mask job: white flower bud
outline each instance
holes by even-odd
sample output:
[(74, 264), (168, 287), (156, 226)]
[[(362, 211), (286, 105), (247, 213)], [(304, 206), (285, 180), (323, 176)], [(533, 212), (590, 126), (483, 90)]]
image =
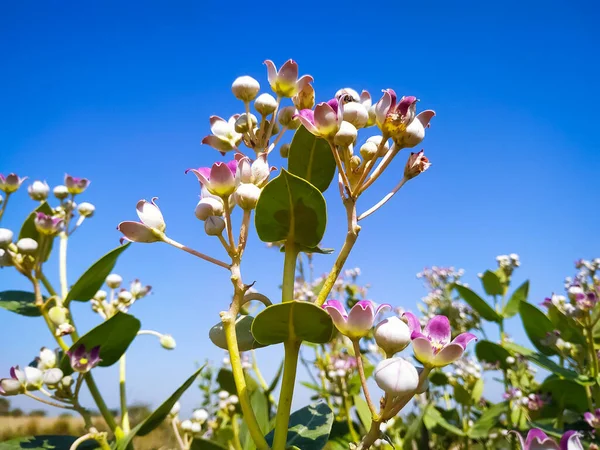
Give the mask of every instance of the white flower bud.
[(43, 374), (43, 382), (47, 387), (56, 386), (60, 382), (63, 377), (63, 373), (61, 369), (57, 368), (53, 368), (46, 370)]
[(174, 338), (170, 335), (166, 334), (163, 334), (160, 339), (160, 343), (162, 347), (168, 350), (174, 350), (176, 346), (176, 342)]
[(393, 316), (382, 321), (376, 326), (374, 333), (374, 337), (377, 344), (386, 354), (389, 357), (393, 356), (394, 354), (403, 350), (408, 346), (411, 341), (411, 333), (408, 325), (397, 316)]
[(2, 195), (0, 195), (0, 204), (1, 206), (4, 201), (4, 199)]
[(12, 259), (9, 253), (3, 249), (1, 247), (0, 250), (0, 268), (5, 267), (9, 267), (13, 265)]
[(347, 121), (343, 121), (338, 132), (336, 134), (334, 138), (334, 144), (344, 147), (348, 147), (355, 142), (357, 135), (357, 131), (356, 127)]
[(181, 424), (181, 429), (185, 431), (191, 431), (192, 429), (192, 422), (189, 420), (184, 420)]
[(39, 201), (43, 201), (47, 199), (49, 192), (49, 188), (48, 184), (44, 181), (44, 182), (35, 180), (28, 188), (28, 193), (30, 197), (34, 200)]
[(300, 124), (299, 118), (293, 116), (298, 115), (298, 110), (293, 106), (287, 106), (279, 110), (278, 116), (278, 120), (281, 125), (289, 129), (294, 130), (298, 128)]
[(61, 385), (62, 387), (67, 389), (71, 387), (73, 385), (74, 381), (72, 377), (70, 376), (64, 376), (61, 381)]
[(50, 369), (56, 366), (56, 362), (57, 358), (56, 352), (50, 349), (43, 347), (40, 352), (39, 356), (39, 360), (38, 367), (42, 370)]
[(236, 204), (245, 210), (251, 210), (255, 208), (259, 197), (261, 192), (260, 188), (250, 183), (241, 183), (237, 188), (235, 192), (234, 197)]
[(68, 323), (64, 323), (60, 325), (56, 328), (55, 334), (58, 338), (59, 337), (71, 334), (75, 331), (74, 327), (70, 324)]
[(107, 292), (103, 290), (99, 290), (94, 296), (94, 299), (100, 302), (106, 300), (107, 296)]
[(229, 403), (234, 405), (239, 403), (239, 398), (235, 395), (231, 395), (228, 399)]
[(201, 431), (201, 424), (197, 423), (192, 423), (191, 432), (194, 433), (200, 433)]
[(56, 198), (60, 200), (66, 199), (68, 197), (69, 193), (67, 187), (63, 185), (58, 185), (53, 189), (53, 193)]
[(0, 395), (6, 396), (10, 396), (19, 394), (23, 392), (23, 387), (20, 381), (12, 378), (4, 378), (0, 380)]
[(506, 361), (506, 363), (510, 365), (514, 364), (516, 360), (515, 359), (514, 357), (510, 356), (508, 357), (507, 357), (505, 361)]
[(34, 240), (30, 238), (22, 238), (16, 244), (18, 249), (20, 253), (27, 254), (32, 254), (36, 252), (38, 248), (38, 243)]
[(282, 158), (287, 158), (289, 154), (290, 146), (290, 144), (289, 143), (285, 143), (280, 146), (280, 154)]
[[(249, 131), (248, 121), (248, 117), (246, 113), (242, 113), (235, 122), (234, 128), (237, 133), (244, 133)], [(250, 125), (253, 130), (258, 122), (256, 117), (254, 114), (250, 114)]]
[(122, 283), (123, 280), (121, 276), (117, 274), (113, 273), (107, 276), (105, 281), (108, 287), (112, 289), (114, 289), (119, 288)]
[(364, 160), (368, 161), (376, 157), (377, 156), (378, 148), (377, 144), (371, 141), (368, 141), (360, 147), (360, 153)]
[(391, 395), (403, 395), (415, 392), (419, 384), (419, 376), (415, 367), (410, 363), (404, 359), (399, 357), (395, 357), (382, 360), (376, 367), (374, 373), (375, 380), (378, 386), (385, 392)]
[(218, 398), (222, 400), (224, 400), (228, 398), (229, 397), (229, 393), (226, 391), (225, 390), (221, 390), (218, 394)]
[(273, 113), (277, 107), (277, 102), (275, 98), (271, 95), (266, 93), (262, 93), (255, 101), (254, 106), (257, 111), (264, 116), (266, 116)]
[(575, 301), (577, 296), (584, 293), (584, 290), (579, 286), (575, 285), (569, 287), (567, 292), (568, 296), (571, 301)]
[(195, 214), (198, 219), (203, 221), (207, 220), (211, 216), (223, 216), (224, 206), (222, 201), (213, 197), (205, 197), (200, 200), (195, 209)]
[(198, 422), (203, 423), (209, 418), (209, 416), (208, 412), (204, 409), (198, 409), (193, 411), (192, 415), (192, 419)]
[(235, 97), (240, 100), (247, 102), (252, 101), (256, 96), (260, 90), (260, 86), (259, 82), (255, 79), (249, 76), (241, 76), (236, 78), (232, 84), (232, 91)]
[(211, 216), (206, 219), (205, 224), (205, 231), (207, 235), (212, 236), (217, 236), (221, 234), (225, 228), (225, 222), (223, 218), (215, 216)]
[(181, 407), (181, 406), (180, 402), (177, 401), (173, 406), (170, 411), (169, 414), (172, 416), (177, 416), (180, 411)]
[[(375, 135), (377, 136), (372, 136), (368, 138), (366, 142), (372, 142), (379, 147), (380, 144), (383, 137), (379, 135)], [(377, 155), (381, 157), (385, 155), (389, 150), (389, 144), (387, 140), (386, 141), (381, 151), (381, 152)]]
[(357, 128), (363, 128), (367, 124), (369, 116), (368, 111), (361, 103), (355, 102), (351, 102), (344, 105), (343, 112), (343, 119), (353, 125)]
[(133, 297), (133, 296), (129, 291), (123, 290), (118, 293), (118, 300), (119, 302), (127, 304), (132, 301)]
[(0, 248), (5, 248), (10, 244), (11, 244), (13, 239), (14, 233), (9, 229), (4, 228), (0, 228)]
[(68, 309), (64, 307), (60, 306), (55, 306), (49, 309), (48, 315), (51, 321), (57, 326), (61, 325), (68, 322), (67, 315), (68, 317)]
[(95, 206), (92, 204), (88, 202), (84, 202), (80, 204), (79, 204), (77, 208), (78, 211), (80, 215), (87, 218), (92, 217), (95, 211)]

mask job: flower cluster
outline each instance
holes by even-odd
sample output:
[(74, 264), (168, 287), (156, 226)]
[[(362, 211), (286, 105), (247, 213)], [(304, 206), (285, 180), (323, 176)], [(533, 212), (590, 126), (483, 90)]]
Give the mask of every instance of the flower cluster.
[(110, 291), (100, 290), (96, 293), (91, 301), (91, 305), (94, 312), (98, 313), (105, 320), (113, 316), (117, 311), (128, 312), (130, 307), (137, 301), (151, 293), (151, 286), (147, 285), (145, 286), (137, 279), (131, 283), (129, 289), (121, 288), (123, 280), (120, 275), (114, 273), (107, 276), (105, 282)]

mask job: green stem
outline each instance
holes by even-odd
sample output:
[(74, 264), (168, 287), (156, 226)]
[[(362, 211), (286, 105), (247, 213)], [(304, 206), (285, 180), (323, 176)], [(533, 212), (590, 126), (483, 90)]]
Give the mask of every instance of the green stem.
[(376, 408), (372, 401), (369, 393), (362, 359), (362, 355), (360, 349), (359, 341), (360, 340), (356, 339), (352, 341), (359, 374), (364, 395), (371, 414), (373, 420), (378, 420), (379, 418)]
[(285, 245), (285, 253), (282, 288), (282, 301), (286, 302), (294, 300), (294, 284), (295, 280), (297, 259), (299, 252), (296, 247), (292, 242), (288, 241)]
[(0, 209), (0, 222), (2, 218), (6, 209), (11, 193), (7, 193), (1, 208)]
[(125, 434), (130, 432), (130, 424), (129, 420), (127, 404), (126, 395), (126, 354), (123, 354), (120, 359), (119, 363), (120, 383), (120, 395), (121, 417), (121, 426)]
[(284, 367), (280, 396), (277, 410), (275, 432), (274, 430), (273, 450), (285, 450), (286, 446), (289, 421), (293, 396), (294, 391), (297, 367), (300, 346), (300, 342), (293, 340), (289, 340), (284, 343), (285, 352)]
[(241, 444), (239, 434), (239, 426), (237, 414), (232, 417), (232, 424), (233, 440), (232, 438), (233, 443), (233, 447), (237, 450), (243, 450)]
[(57, 293), (45, 275), (40, 271), (38, 275), (39, 280), (40, 280), (48, 292), (51, 296), (55, 296), (59, 295)]
[(344, 379), (342, 377), (342, 391), (343, 397), (346, 422), (348, 426), (351, 437), (353, 442), (358, 442), (360, 439), (360, 437), (354, 428), (354, 426), (351, 415), (351, 404), (348, 393), (346, 384)]
[(61, 297), (57, 301), (57, 305), (61, 306), (63, 302), (66, 298), (68, 294), (67, 267), (67, 251), (68, 237), (67, 233), (63, 231), (60, 235), (59, 260), (59, 273), (61, 292)]
[(100, 412), (107, 424), (110, 429), (114, 432), (116, 437), (119, 438), (123, 436), (123, 432), (118, 426), (114, 418), (110, 412), (96, 384), (91, 372), (88, 372), (85, 376), (85, 381), (90, 393)]

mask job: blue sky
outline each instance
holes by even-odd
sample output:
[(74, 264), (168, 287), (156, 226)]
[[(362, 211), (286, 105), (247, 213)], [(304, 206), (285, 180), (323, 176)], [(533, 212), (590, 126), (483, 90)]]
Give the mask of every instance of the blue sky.
[[(327, 100), (341, 87), (370, 90), (375, 97), (383, 87), (420, 97), (420, 106), (438, 112), (422, 145), (433, 164), (429, 171), (406, 186), (383, 210), (365, 220), (359, 241), (347, 265), (361, 267), (374, 299), (411, 309), (425, 292), (415, 274), (427, 265), (452, 265), (467, 269), (466, 280), (475, 285), (477, 273), (494, 266), (497, 254), (517, 252), (523, 261), (514, 281), (530, 278), (532, 302), (562, 288), (563, 276), (574, 274), (573, 260), (600, 256), (597, 177), (600, 172), (600, 148), (597, 133), (599, 91), (597, 5), (592, 2), (506, 2), (324, 2), (314, 11), (299, 3), (195, 2), (35, 2), (5, 2), (0, 7), (0, 99), (0, 173), (14, 172), (59, 185), (65, 172), (93, 180), (82, 199), (96, 204), (97, 213), (74, 237), (70, 247), (70, 283), (101, 254), (118, 245), (117, 222), (135, 218), (135, 201), (158, 195), (171, 237), (212, 255), (223, 255), (216, 242), (206, 237), (193, 212), (199, 194), (196, 179), (183, 173), (186, 168), (207, 165), (221, 156), (199, 142), (208, 132), (208, 116), (215, 114), (227, 117), (241, 109), (229, 91), (232, 80), (247, 73), (267, 87), (264, 59), (273, 59), (278, 66), (291, 57), (299, 62), (301, 73), (313, 74), (318, 100)], [(146, 328), (174, 334), (179, 347), (167, 353), (149, 336), (132, 345), (129, 368), (131, 401), (161, 402), (206, 357), (218, 363), (223, 354), (208, 341), (208, 329), (230, 302), (230, 287), (226, 272), (161, 244), (132, 246), (121, 259), (117, 270), (127, 281), (137, 277), (153, 286), (154, 294), (135, 305), (134, 310)], [(53, 344), (41, 322), (0, 311), (0, 366), (6, 374), (10, 365), (27, 363), (43, 345)], [(243, 271), (246, 280), (256, 280), (258, 290), (277, 298), (282, 255), (263, 246), (252, 234)], [(323, 245), (340, 249), (346, 221), (335, 192), (328, 192), (329, 227)], [(405, 159), (403, 155), (360, 202), (365, 210), (398, 182)], [(17, 228), (33, 205), (23, 190), (13, 199), (3, 226)], [(118, 391), (115, 370), (103, 369), (98, 377), (110, 404), (116, 407)], [(27, 284), (7, 269), (0, 271), (0, 289), (27, 288)], [(77, 305), (75, 315), (80, 328), (92, 327), (97, 320), (86, 305)], [(258, 352), (268, 374), (274, 371), (279, 348)], [(316, 257), (317, 272), (325, 272), (333, 262), (333, 256)], [(199, 401), (199, 392), (191, 390), (183, 402), (188, 409)], [(508, 329), (523, 339), (518, 317)], [(22, 399), (14, 402), (26, 408), (38, 406)], [(301, 392), (296, 406), (307, 399)]]

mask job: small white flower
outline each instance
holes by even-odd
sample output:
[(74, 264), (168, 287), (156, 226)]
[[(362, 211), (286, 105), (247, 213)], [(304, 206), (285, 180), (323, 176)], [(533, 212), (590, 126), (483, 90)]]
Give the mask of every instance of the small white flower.
[(46, 370), (43, 374), (43, 384), (49, 387), (55, 386), (61, 381), (63, 377), (63, 373), (61, 369), (57, 368), (53, 368)]
[(181, 429), (185, 431), (191, 431), (192, 429), (192, 424), (191, 420), (184, 420), (181, 424)]
[(225, 390), (221, 390), (218, 394), (219, 399), (224, 400), (225, 400), (229, 397), (229, 393), (226, 391)]
[(113, 289), (119, 288), (123, 280), (121, 276), (115, 273), (112, 273), (107, 276), (105, 281), (106, 281), (107, 286)]
[(180, 402), (176, 402), (171, 409), (169, 414), (172, 416), (177, 416), (179, 413), (181, 409), (181, 405)]
[(47, 348), (43, 347), (40, 352), (38, 366), (39, 369), (44, 370), (52, 368), (56, 366), (56, 362), (57, 358), (56, 352)]
[(209, 416), (208, 412), (204, 409), (198, 409), (193, 412), (192, 416), (193, 420), (203, 423), (209, 418)]

